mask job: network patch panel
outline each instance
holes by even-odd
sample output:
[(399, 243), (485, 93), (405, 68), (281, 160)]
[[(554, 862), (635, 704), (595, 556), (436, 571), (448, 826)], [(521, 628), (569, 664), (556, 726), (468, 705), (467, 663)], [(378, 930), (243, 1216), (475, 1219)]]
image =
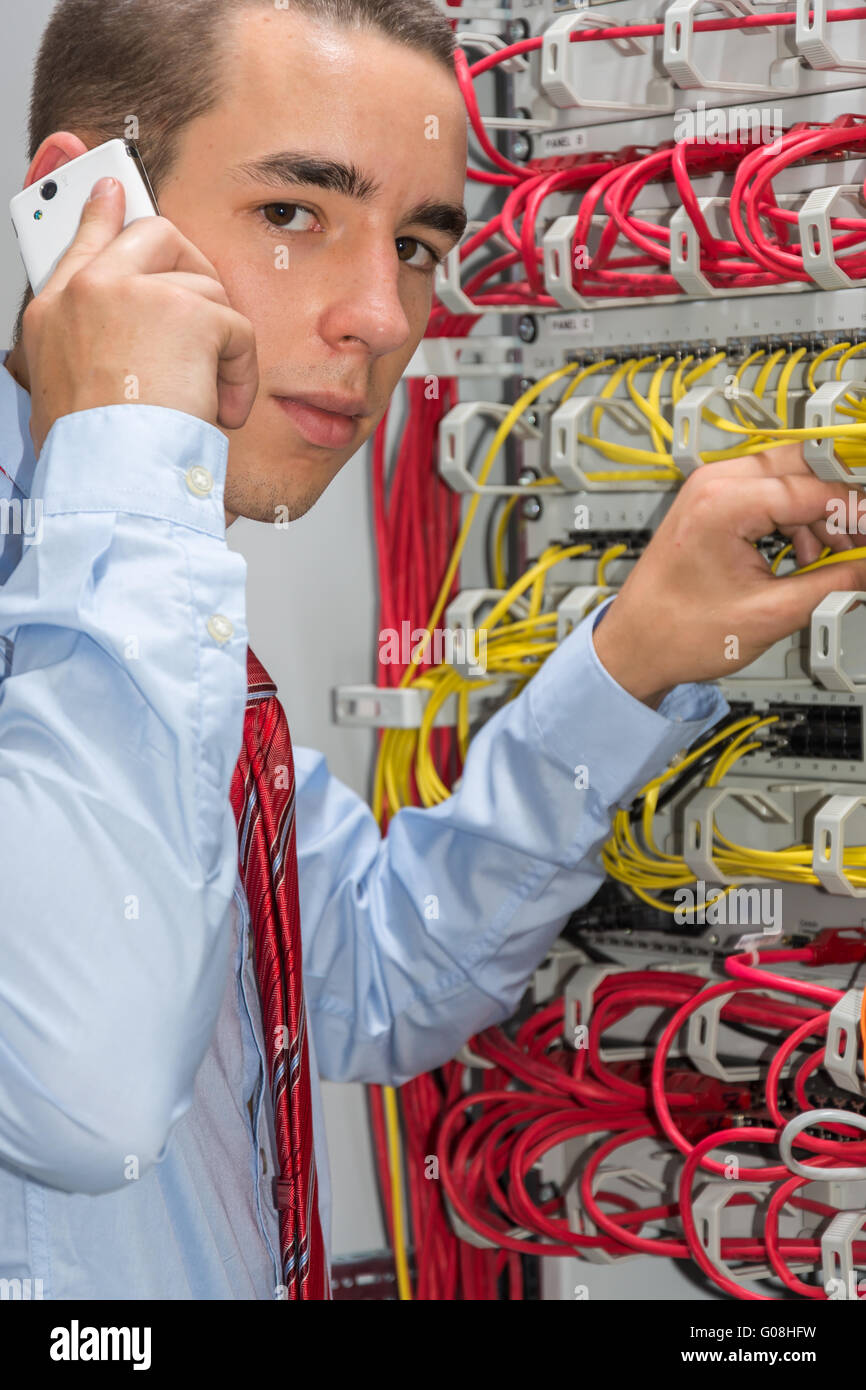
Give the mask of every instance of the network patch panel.
[[(866, 431), (866, 7), (742, 0), (624, 0), (594, 4), (442, 2), (455, 24), (471, 139), (470, 229), (439, 274), (432, 332), (406, 374), (416, 406), (433, 384), (440, 406), (423, 422), (450, 505), (459, 508), (460, 591), (434, 608), (435, 621), (484, 629), (509, 657), (481, 680), (463, 666), (409, 673), (365, 722), (379, 727), (394, 799), (441, 800), (475, 730), (535, 672), (578, 623), (619, 592), (690, 476), (720, 460), (796, 442), (816, 476), (859, 489)], [(837, 591), (816, 608), (810, 625), (719, 682), (730, 711), (690, 761), (686, 752), (616, 817), (598, 859), (606, 878), (594, 900), (577, 908), (514, 1021), (468, 1042), (437, 1125), (449, 1230), (480, 1258), (539, 1254), (544, 1297), (745, 1297), (854, 1298), (866, 1259), (866, 1169), (823, 1180), (792, 1156), (857, 1148), (866, 1096), (857, 1028), (866, 974), (866, 885), (860, 865), (866, 838), (866, 594)], [(781, 582), (798, 566), (785, 535), (760, 537), (757, 547)], [(502, 1108), (495, 1155), (481, 1094), (484, 1077), (517, 1097)], [(506, 639), (532, 616), (545, 623), (543, 643), (525, 642), (519, 667)], [(633, 1136), (605, 1127), (597, 1109), (632, 1104)], [(425, 772), (417, 789), (395, 774), (415, 760)], [(790, 1136), (814, 1112), (806, 1141)]]

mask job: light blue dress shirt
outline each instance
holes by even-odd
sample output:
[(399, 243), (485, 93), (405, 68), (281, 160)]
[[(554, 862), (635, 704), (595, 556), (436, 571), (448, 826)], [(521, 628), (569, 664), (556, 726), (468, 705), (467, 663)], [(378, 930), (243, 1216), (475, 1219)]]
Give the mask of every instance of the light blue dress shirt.
[[(3, 366), (0, 370), (0, 1042), (0, 1279), (28, 1279), (45, 1299), (273, 1299), (279, 1285), (277, 1216), (271, 1196), (276, 1160), (247, 905), (237, 869), (236, 827), (228, 790), (241, 745), (246, 691), (245, 560), (226, 547), (223, 496), (228, 444), (219, 430), (191, 416), (159, 407), (126, 405), (91, 410), (57, 420), (36, 464), (29, 433), (29, 397)], [(727, 710), (713, 687), (679, 686), (656, 713), (619, 688), (595, 655), (589, 619), (555, 652), (528, 690), (483, 727), (472, 747), (459, 792), (435, 810), (402, 810), (383, 842), (368, 806), (332, 776), (318, 753), (296, 748), (299, 871), (321, 1216), (329, 1244), (330, 1190), (318, 1078), (398, 1084), (447, 1060), (475, 1032), (508, 1017), (567, 918), (601, 883), (598, 850), (608, 834), (610, 814)], [(588, 767), (589, 789), (575, 790), (577, 766)]]

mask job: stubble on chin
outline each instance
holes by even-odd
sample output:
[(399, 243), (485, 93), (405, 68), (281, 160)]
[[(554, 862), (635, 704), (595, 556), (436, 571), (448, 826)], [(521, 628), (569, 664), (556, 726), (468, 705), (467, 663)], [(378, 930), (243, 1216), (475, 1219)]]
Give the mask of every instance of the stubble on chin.
[(263, 483), (257, 486), (248, 479), (235, 482), (228, 478), (224, 498), (225, 510), (239, 518), (244, 518), (260, 523), (286, 525), (303, 517), (318, 501), (323, 489), (310, 488), (299, 494), (286, 494), (285, 490), (273, 484)]

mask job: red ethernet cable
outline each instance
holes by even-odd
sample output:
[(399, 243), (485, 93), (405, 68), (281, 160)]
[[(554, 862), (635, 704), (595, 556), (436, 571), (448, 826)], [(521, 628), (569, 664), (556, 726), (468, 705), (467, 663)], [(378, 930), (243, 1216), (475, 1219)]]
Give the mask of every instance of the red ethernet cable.
[[(494, 1071), (485, 1075), (486, 1092), (459, 1097), (446, 1113), (437, 1144), (441, 1176), (454, 1210), (481, 1235), (511, 1249), (525, 1237), (507, 1234), (522, 1226), (542, 1240), (534, 1246), (537, 1253), (560, 1254), (592, 1242), (612, 1256), (634, 1250), (695, 1260), (693, 1221), (690, 1229), (690, 1184), (684, 1185), (685, 1201), (642, 1209), (617, 1194), (593, 1194), (594, 1181), (605, 1158), (640, 1135), (658, 1135), (657, 1118), (634, 1099), (635, 1108), (625, 1114), (612, 1092), (613, 1107), (606, 1110), (569, 1099), (563, 1045), (553, 1036), (564, 1016), (563, 1001), (555, 1001), (521, 1026), (513, 1045), (496, 1028), (470, 1041), (473, 1052), (494, 1060)], [(668, 1107), (684, 1082), (700, 1107), (686, 1123), (696, 1142), (681, 1147), (694, 1167), (713, 1168), (706, 1155), (717, 1145), (736, 1141), (774, 1142), (779, 1130), (714, 1130), (713, 1115), (723, 1120), (726, 1105), (742, 1106), (745, 1097), (737, 1098), (737, 1087), (677, 1071), (666, 1075), (664, 1085)], [(600, 1234), (571, 1231), (557, 1197), (535, 1202), (525, 1185), (529, 1172), (545, 1153), (569, 1140), (597, 1136), (604, 1140), (582, 1177), (582, 1207)], [(635, 990), (636, 980), (676, 996), (701, 985), (693, 976), (677, 975), (671, 983), (661, 972), (622, 972), (603, 980), (596, 991), (592, 1027), (600, 1032), (599, 1004), (607, 999), (609, 1023), (648, 1002), (646, 990)], [(807, 1009), (762, 997), (736, 984), (721, 986), (731, 997), (723, 1015), (727, 1021), (745, 1021), (812, 1034), (820, 1025)], [(737, 1260), (761, 1264), (771, 1257), (763, 1238), (723, 1238), (721, 1249), (722, 1262)], [(821, 1245), (812, 1238), (776, 1242), (778, 1259), (818, 1262)], [(683, 1220), (685, 1239), (640, 1235), (641, 1228), (678, 1216)], [(742, 1171), (742, 1178), (789, 1180), (787, 1168), (749, 1168)], [(705, 1261), (703, 1266), (722, 1287), (743, 1297), (753, 1294)], [(539, 1091), (540, 1077), (516, 1061), (522, 1047), (539, 1066), (546, 1085)], [(791, 1195), (794, 1205), (823, 1217), (833, 1210)], [(840, 948), (831, 941), (822, 943), (818, 953), (828, 960), (833, 950), (855, 950), (849, 941)], [(510, 1077), (534, 1088), (533, 1092), (502, 1090)], [(480, 1102), (492, 1108), (468, 1125), (465, 1118)], [(691, 1008), (705, 1002), (709, 991), (702, 990), (689, 1001)], [(753, 1201), (751, 1194), (734, 1192), (732, 1205)], [(539, 1048), (543, 1040), (551, 1051), (545, 1055)], [(458, 1124), (465, 1126), (455, 1141)]]
[[(753, 951), (727, 957), (725, 963), (726, 971), (737, 978), (759, 986), (793, 994), (832, 1006), (839, 1002), (843, 996), (843, 991), (757, 969), (756, 966), (770, 960), (775, 964), (799, 962), (809, 964), (819, 963), (831, 954), (823, 949), (820, 937), (808, 947), (787, 950)], [(834, 962), (849, 959), (863, 959), (864, 947), (857, 946), (858, 955), (850, 956), (845, 953), (831, 953)]]
[[(694, 32), (719, 32), (752, 28), (791, 27), (796, 24), (796, 14), (792, 11), (772, 14), (748, 15), (725, 18), (698, 20), (693, 24)], [(577, 30), (570, 37), (571, 42), (587, 43), (662, 36), (664, 32), (664, 24), (655, 23), (642, 25), (614, 26), (605, 28)], [(474, 79), (508, 59), (540, 49), (544, 41), (540, 36), (519, 41), (483, 58), (471, 66), (470, 73)], [(827, 11), (827, 20), (831, 23), (865, 19), (863, 8), (846, 8)]]

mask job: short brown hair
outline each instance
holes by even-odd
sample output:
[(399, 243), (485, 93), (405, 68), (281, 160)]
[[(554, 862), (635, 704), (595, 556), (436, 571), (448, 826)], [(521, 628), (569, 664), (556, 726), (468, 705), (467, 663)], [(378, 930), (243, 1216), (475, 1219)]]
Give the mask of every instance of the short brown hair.
[[(219, 58), (227, 21), (242, 10), (255, 8), (292, 9), (334, 26), (378, 31), (403, 45), (428, 54), (452, 71), (455, 41), (450, 21), (433, 0), (279, 0), (165, 0), (58, 0), (43, 35), (35, 67), (29, 114), (29, 161), (52, 132), (75, 130), (90, 148), (128, 133), (129, 116), (137, 117), (138, 145), (156, 193), (174, 165), (183, 128), (218, 104), (222, 93)], [(23, 314), (33, 295), (28, 288), (15, 327), (15, 343), (20, 339)]]

